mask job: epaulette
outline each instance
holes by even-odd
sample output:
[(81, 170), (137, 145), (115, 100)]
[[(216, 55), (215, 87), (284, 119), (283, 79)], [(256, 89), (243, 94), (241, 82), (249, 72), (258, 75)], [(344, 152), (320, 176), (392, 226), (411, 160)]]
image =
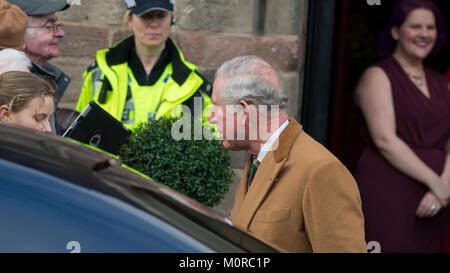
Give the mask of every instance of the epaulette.
[(194, 72), (203, 80), (203, 84), (201, 85), (199, 89), (203, 90), (210, 98), (212, 95), (212, 84), (202, 75), (197, 71)]
[(92, 62), (86, 70), (87, 74), (88, 73), (97, 67), (98, 67), (97, 61), (93, 61), (95, 62)]

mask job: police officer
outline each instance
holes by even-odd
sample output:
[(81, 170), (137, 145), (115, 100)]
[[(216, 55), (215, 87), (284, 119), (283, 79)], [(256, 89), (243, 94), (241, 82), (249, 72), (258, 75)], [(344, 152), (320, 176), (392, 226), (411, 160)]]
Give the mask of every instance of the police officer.
[[(81, 112), (88, 103), (93, 100), (129, 128), (134, 128), (138, 123), (163, 116), (173, 116), (174, 107), (178, 112), (183, 104), (189, 107), (193, 116), (194, 105), (200, 105), (200, 111), (212, 105), (210, 100), (211, 84), (204, 79), (198, 72), (196, 66), (184, 60), (183, 54), (169, 37), (171, 27), (174, 23), (173, 11), (174, 5), (174, 0), (125, 0), (128, 10), (124, 18), (125, 22), (133, 31), (133, 35), (120, 42), (111, 48), (98, 51), (96, 55), (96, 60), (84, 73), (84, 84), (75, 110)], [(203, 120), (205, 123), (210, 112), (203, 111)], [(195, 98), (199, 98), (195, 104)]]

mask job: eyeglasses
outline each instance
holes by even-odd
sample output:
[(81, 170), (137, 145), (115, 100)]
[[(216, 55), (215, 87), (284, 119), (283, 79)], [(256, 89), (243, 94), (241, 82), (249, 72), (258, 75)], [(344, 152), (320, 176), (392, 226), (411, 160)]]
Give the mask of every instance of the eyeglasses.
[(56, 32), (58, 29), (63, 27), (63, 24), (61, 23), (55, 24), (57, 23), (52, 23), (48, 25), (38, 26), (28, 26), (28, 28), (45, 28), (49, 31), (51, 31)]

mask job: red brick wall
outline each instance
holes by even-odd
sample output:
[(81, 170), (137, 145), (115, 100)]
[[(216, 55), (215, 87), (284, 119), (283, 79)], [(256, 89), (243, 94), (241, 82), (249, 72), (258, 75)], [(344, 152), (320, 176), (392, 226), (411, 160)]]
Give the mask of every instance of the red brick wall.
[[(262, 57), (278, 69), (286, 89), (290, 97), (290, 114), (296, 116), (299, 109), (299, 98), (304, 57), (306, 10), (307, 0), (268, 0), (265, 17), (265, 29), (263, 37), (254, 35), (254, 29), (255, 5), (258, 0), (177, 0), (175, 9), (177, 21), (176, 25), (172, 27), (172, 36), (179, 44), (182, 49), (187, 60), (196, 64), (203, 73), (212, 81), (215, 71), (223, 62), (236, 56), (253, 54)], [(81, 88), (83, 71), (94, 59), (96, 51), (109, 46), (126, 36), (129, 32), (122, 26), (122, 19), (126, 9), (123, 0), (80, 0), (81, 5), (75, 5), (65, 11), (57, 13), (59, 20), (63, 21), (66, 35), (60, 42), (61, 55), (50, 62), (60, 67), (72, 78), (72, 82), (67, 93), (63, 98), (61, 106), (73, 108)]]

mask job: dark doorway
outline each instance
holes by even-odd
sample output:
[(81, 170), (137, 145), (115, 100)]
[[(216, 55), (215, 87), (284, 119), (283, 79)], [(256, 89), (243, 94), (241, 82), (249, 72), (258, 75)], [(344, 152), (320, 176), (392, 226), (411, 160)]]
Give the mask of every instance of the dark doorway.
[[(381, 0), (379, 5), (368, 5), (377, 1), (361, 0), (339, 0), (336, 9), (336, 17), (333, 59), (333, 67), (331, 79), (328, 137), (327, 146), (347, 167), (353, 173), (362, 148), (362, 143), (360, 138), (359, 129), (362, 118), (354, 104), (353, 95), (355, 87), (363, 71), (369, 66), (378, 61), (377, 54), (378, 37), (388, 20), (396, 1)], [(439, 72), (444, 73), (450, 65), (449, 42), (438, 55), (427, 60), (426, 64)], [(450, 14), (450, 0), (436, 0), (435, 2), (440, 8), (443, 15)], [(446, 16), (447, 26), (449, 26), (449, 18)]]
[(303, 94), (301, 111), (300, 116), (304, 130), (316, 140), (325, 146), (327, 145), (330, 103), (330, 98), (332, 67), (334, 44), (332, 43), (335, 31), (336, 0), (312, 0), (308, 2), (308, 17), (307, 40), (305, 61), (304, 65), (305, 69)]

